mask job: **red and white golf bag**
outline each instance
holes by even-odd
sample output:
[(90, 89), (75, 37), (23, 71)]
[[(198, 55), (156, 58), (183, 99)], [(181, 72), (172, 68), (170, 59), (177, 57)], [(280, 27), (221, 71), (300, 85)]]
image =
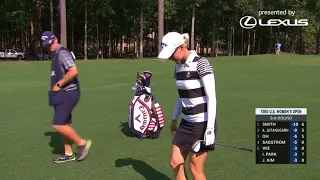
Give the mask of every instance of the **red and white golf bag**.
[(135, 85), (132, 89), (136, 91), (136, 93), (129, 107), (129, 116), (128, 120), (129, 128), (133, 130), (137, 135), (137, 137), (142, 138), (154, 139), (159, 137), (162, 129), (164, 126), (164, 118), (163, 113), (161, 107), (155, 98), (155, 97), (151, 92), (150, 84), (150, 80), (152, 76), (152, 72), (145, 71), (143, 75), (139, 75), (139, 72), (137, 72), (137, 79)]

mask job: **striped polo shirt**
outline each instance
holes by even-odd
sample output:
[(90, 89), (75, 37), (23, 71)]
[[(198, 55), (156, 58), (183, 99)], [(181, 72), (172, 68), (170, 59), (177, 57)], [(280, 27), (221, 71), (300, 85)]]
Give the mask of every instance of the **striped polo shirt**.
[[(176, 84), (181, 102), (182, 108), (182, 118), (187, 121), (192, 122), (203, 122), (208, 120), (207, 109), (207, 98), (204, 87), (203, 83), (200, 78), (208, 74), (213, 74), (214, 72), (213, 68), (210, 64), (208, 60), (202, 57), (200, 57), (195, 53), (191, 53), (189, 57), (185, 63), (177, 63), (175, 67), (175, 74), (174, 76), (176, 80)], [(211, 83), (216, 83), (214, 82), (208, 82)]]
[[(75, 60), (76, 59), (72, 51), (70, 51), (66, 49), (60, 44), (57, 49), (54, 55), (55, 58), (59, 58), (58, 59), (60, 66), (60, 70), (63, 76), (68, 72), (69, 68), (74, 67), (76, 67)], [(79, 88), (77, 84), (73, 81), (72, 81), (62, 89), (65, 91), (75, 90)]]

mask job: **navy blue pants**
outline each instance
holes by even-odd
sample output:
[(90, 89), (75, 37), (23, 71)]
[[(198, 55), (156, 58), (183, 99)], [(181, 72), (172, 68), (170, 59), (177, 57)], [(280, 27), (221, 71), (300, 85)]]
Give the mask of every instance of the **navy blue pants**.
[(53, 125), (62, 125), (71, 124), (72, 122), (72, 112), (75, 107), (78, 103), (80, 99), (80, 91), (78, 90), (65, 91), (61, 90), (62, 91), (52, 92), (54, 91), (49, 91), (49, 105), (54, 107), (54, 110)]

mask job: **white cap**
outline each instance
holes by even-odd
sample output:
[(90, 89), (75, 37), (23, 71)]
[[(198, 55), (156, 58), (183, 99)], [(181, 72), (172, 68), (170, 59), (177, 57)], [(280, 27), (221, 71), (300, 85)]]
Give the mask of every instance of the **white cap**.
[(169, 32), (162, 38), (162, 42), (161, 43), (162, 49), (158, 56), (159, 59), (167, 59), (171, 57), (174, 52), (180, 45), (184, 44), (184, 40), (183, 35), (179, 34), (181, 33), (173, 32)]

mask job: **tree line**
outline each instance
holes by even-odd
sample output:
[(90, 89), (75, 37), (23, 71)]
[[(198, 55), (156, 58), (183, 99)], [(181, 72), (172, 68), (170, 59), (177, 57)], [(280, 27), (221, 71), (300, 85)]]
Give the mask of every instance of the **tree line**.
[[(51, 30), (57, 35), (61, 43), (69, 48), (80, 58), (87, 59), (96, 58), (100, 48), (105, 58), (134, 57), (155, 57), (160, 49), (160, 40), (167, 31), (176, 31), (182, 33), (190, 33), (190, 49), (196, 49), (201, 55), (208, 56), (229, 55), (249, 55), (270, 53), (274, 52), (276, 42), (281, 42), (283, 52), (306, 54), (319, 54), (320, 28), (320, 2), (308, 0), (233, 0), (227, 1), (221, 0), (92, 0), (2, 0), (0, 4), (0, 49), (14, 49), (26, 52), (30, 58), (45, 50), (40, 45), (40, 35), (42, 31)], [(308, 19), (308, 27), (291, 27), (282, 25), (270, 27), (257, 26), (251, 29), (245, 29), (240, 26), (239, 21), (244, 16), (252, 16), (265, 22), (269, 19), (275, 18), (284, 19)], [(259, 11), (274, 11), (276, 10), (287, 10), (294, 11), (296, 15), (267, 15), (259, 16)]]

